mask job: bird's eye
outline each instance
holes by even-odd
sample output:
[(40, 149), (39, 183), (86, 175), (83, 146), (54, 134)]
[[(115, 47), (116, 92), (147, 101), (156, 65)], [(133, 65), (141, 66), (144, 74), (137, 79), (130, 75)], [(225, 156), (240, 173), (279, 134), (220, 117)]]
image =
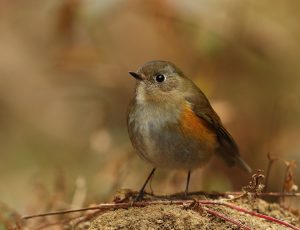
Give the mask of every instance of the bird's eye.
[(164, 81), (165, 81), (166, 77), (164, 75), (160, 74), (158, 74), (157, 76), (156, 74), (155, 80), (160, 83)]

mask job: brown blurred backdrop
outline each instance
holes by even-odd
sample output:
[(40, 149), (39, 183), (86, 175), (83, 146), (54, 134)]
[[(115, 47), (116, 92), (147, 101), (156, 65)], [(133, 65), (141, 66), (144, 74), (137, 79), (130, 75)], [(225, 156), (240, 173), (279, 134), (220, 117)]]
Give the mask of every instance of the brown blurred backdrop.
[[(238, 143), (244, 158), (255, 169), (266, 169), (268, 151), (282, 159), (300, 161), (300, 100), (300, 56), (299, 1), (237, 1), (206, 0), (202, 1), (120, 0), (65, 0), (15, 1), (1, 0), (0, 6), (0, 196), (2, 201), (24, 213), (60, 208), (87, 205), (92, 203), (110, 200), (119, 188), (139, 189), (151, 167), (138, 158), (132, 148), (127, 135), (126, 120), (126, 107), (133, 94), (134, 80), (128, 76), (128, 71), (136, 70), (139, 65), (152, 59), (162, 59), (174, 62), (204, 91)], [(214, 159), (209, 165), (192, 174), (191, 190), (238, 190), (249, 181), (249, 176), (235, 168), (228, 168), (220, 159)], [(152, 182), (153, 192), (161, 194), (183, 191), (186, 172), (168, 172), (160, 170)], [(281, 191), (284, 175), (284, 164), (281, 160), (275, 166), (271, 174), (270, 191)], [(300, 181), (300, 169), (295, 177), (297, 185)]]

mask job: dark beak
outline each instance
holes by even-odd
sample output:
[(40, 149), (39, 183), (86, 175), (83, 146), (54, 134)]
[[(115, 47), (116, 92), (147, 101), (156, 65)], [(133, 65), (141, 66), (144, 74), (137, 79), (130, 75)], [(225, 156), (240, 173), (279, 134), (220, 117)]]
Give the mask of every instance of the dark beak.
[(142, 81), (143, 79), (140, 74), (139, 74), (135, 72), (130, 72), (128, 73), (136, 79)]

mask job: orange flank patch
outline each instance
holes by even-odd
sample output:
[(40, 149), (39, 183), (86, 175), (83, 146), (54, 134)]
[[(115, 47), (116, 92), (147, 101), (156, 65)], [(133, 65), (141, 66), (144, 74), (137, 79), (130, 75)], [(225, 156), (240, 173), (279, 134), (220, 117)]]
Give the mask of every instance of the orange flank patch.
[(190, 106), (191, 105), (186, 105), (181, 117), (181, 124), (184, 135), (198, 139), (201, 144), (202, 142), (204, 146), (205, 145), (209, 148), (214, 148), (216, 145), (216, 135), (214, 131), (209, 127), (208, 126), (205, 121), (196, 115), (195, 114)]

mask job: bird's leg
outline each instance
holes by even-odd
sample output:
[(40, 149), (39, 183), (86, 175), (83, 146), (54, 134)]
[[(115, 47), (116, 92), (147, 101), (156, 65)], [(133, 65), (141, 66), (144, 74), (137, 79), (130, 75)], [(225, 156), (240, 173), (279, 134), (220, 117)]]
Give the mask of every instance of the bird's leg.
[(152, 177), (153, 176), (156, 169), (157, 168), (153, 168), (149, 175), (144, 183), (137, 196), (135, 199), (135, 201), (139, 201), (142, 200), (144, 194), (144, 190), (149, 181)]
[(188, 189), (190, 180), (191, 170), (189, 170), (187, 175), (187, 179), (185, 191), (185, 195), (187, 198), (188, 194)]

